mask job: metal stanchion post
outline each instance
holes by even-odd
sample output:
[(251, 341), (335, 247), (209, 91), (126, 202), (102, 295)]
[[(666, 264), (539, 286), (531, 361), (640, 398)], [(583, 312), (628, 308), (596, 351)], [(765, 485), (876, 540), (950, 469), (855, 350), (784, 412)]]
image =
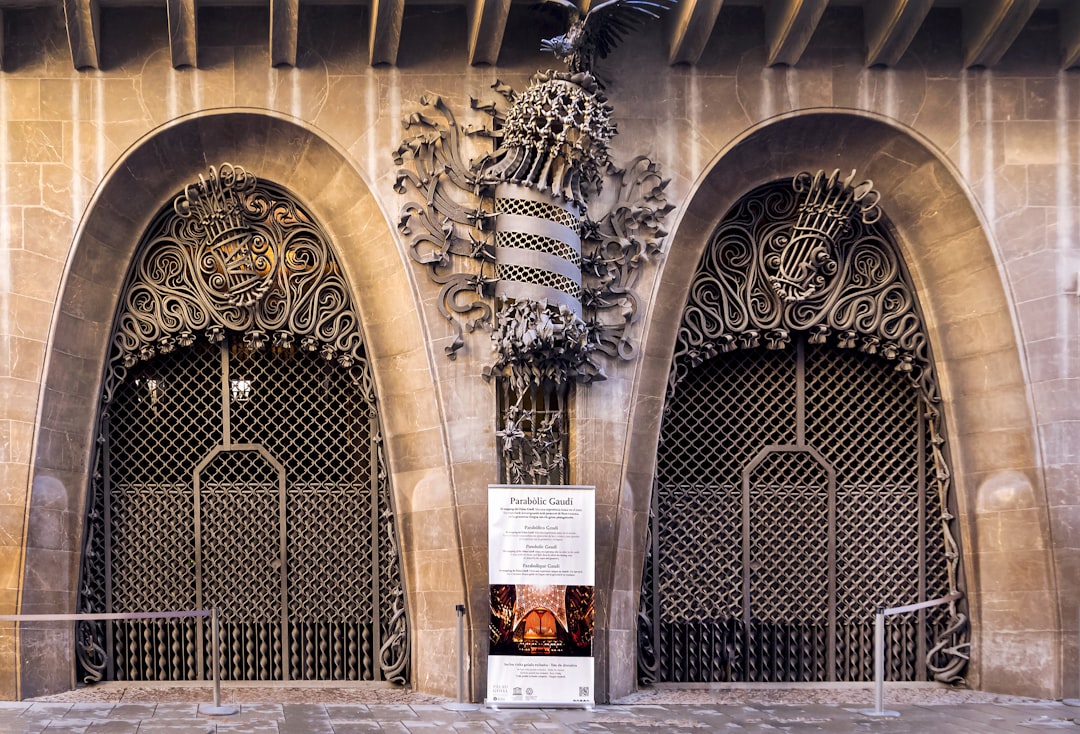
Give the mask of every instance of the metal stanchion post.
[(448, 704), (444, 707), (451, 710), (476, 710), (479, 706), (465, 701), (465, 679), (466, 675), (465, 662), (465, 654), (464, 625), (466, 609), (465, 604), (459, 604), (455, 607), (457, 615), (457, 633), (456, 637), (458, 670), (457, 675), (457, 702)]
[[(1080, 694), (1080, 604), (1078, 604), (1078, 620), (1077, 637), (1078, 637), (1076, 658), (1077, 666), (1077, 690), (1079, 696)], [(1066, 705), (1076, 707), (1080, 707), (1080, 698), (1065, 698), (1062, 702)]]
[(211, 611), (212, 674), (214, 702), (212, 706), (200, 706), (200, 712), (211, 715), (230, 715), (238, 713), (238, 708), (234, 706), (223, 706), (221, 702), (220, 681), (220, 636), (218, 612), (215, 606)]
[(875, 709), (860, 709), (859, 713), (872, 716), (900, 716), (899, 711), (889, 711), (883, 709), (884, 685), (884, 669), (885, 637), (884, 620), (887, 615), (908, 613), (952, 602), (962, 598), (963, 594), (957, 590), (944, 597), (908, 605), (890, 608), (878, 607), (875, 617), (875, 668), (874, 672), (875, 682)]
[(465, 606), (461, 604), (456, 605), (457, 619), (457, 661), (458, 665), (457, 686), (457, 703), (461, 704), (465, 703), (465, 696), (464, 692), (465, 688), (464, 647), (464, 626)]
[(874, 691), (875, 705), (874, 709), (860, 710), (864, 714), (874, 716), (899, 716), (899, 712), (893, 711), (885, 711), (884, 706), (884, 650), (885, 624), (885, 611), (884, 607), (879, 607), (875, 615), (874, 658)]

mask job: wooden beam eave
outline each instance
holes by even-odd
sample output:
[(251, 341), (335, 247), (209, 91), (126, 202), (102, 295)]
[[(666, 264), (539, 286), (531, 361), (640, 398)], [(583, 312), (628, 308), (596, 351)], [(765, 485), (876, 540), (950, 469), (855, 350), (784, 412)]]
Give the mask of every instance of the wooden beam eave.
[(699, 61), (713, 31), (723, 0), (680, 0), (669, 34), (669, 64), (683, 63), (695, 64)]
[(894, 66), (900, 61), (933, 5), (935, 0), (867, 0), (864, 10), (865, 38), (867, 47), (866, 66)]
[(963, 29), (964, 67), (993, 67), (1007, 51), (1039, 4), (1039, 0), (981, 0), (976, 3), (968, 3), (963, 9)]
[(1059, 18), (1062, 50), (1062, 58), (1061, 65), (1063, 69), (1067, 69), (1080, 66), (1080, 3), (1075, 3), (1062, 7)]
[(170, 51), (173, 68), (180, 68), (186, 66), (197, 67), (197, 9), (196, 0), (167, 0), (167, 9), (170, 37)]
[(468, 9), (469, 37), (468, 51), (470, 64), (496, 64), (500, 53), (511, 4), (511, 0), (469, 0)]
[(792, 66), (798, 63), (815, 30), (828, 3), (828, 0), (766, 0), (765, 9), (765, 20), (766, 42), (768, 49), (767, 65), (771, 66), (783, 64)]
[(299, 0), (270, 0), (271, 15), (270, 48), (272, 66), (295, 66), (297, 61), (298, 35)]
[(404, 6), (404, 0), (372, 0), (369, 48), (369, 63), (374, 66), (380, 64), (396, 64), (401, 35)]
[(77, 69), (91, 68), (96, 69), (100, 68), (99, 46), (99, 6), (97, 0), (64, 0), (65, 20), (73, 65)]

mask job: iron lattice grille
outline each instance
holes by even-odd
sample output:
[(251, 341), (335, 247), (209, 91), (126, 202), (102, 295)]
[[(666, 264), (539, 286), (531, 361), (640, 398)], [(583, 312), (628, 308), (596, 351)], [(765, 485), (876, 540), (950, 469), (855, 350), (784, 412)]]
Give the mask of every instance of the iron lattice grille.
[[(239, 343), (231, 348), (199, 341), (189, 348), (155, 358), (133, 368), (104, 415), (91, 511), (88, 516), (88, 553), (81, 598), (85, 608), (119, 612), (168, 610), (215, 606), (221, 611), (223, 678), (257, 680), (309, 679), (360, 680), (384, 677), (379, 650), (394, 634), (402, 601), (388, 492), (374, 408), (365, 398), (363, 382), (318, 354), (289, 349), (252, 350)], [(185, 619), (177, 622), (115, 622), (105, 632), (103, 677), (124, 680), (188, 680), (209, 677), (210, 641), (208, 625)]]
[[(662, 425), (639, 618), (639, 677), (641, 681), (729, 681), (870, 680), (872, 676), (872, 615), (878, 605), (900, 605), (948, 596), (948, 605), (888, 619), (887, 678), (958, 682), (967, 664), (969, 630), (960, 578), (950, 473), (934, 366), (916, 295), (868, 181), (852, 189), (834, 177), (802, 175), (764, 185), (744, 196), (717, 225), (691, 284), (676, 343)], [(811, 220), (827, 226), (798, 228)]]
[(236, 680), (282, 680), (282, 622), (287, 619), (286, 572), (288, 567), (283, 545), (287, 525), (283, 511), (285, 488), (284, 468), (256, 445), (242, 445), (213, 451), (195, 470), (194, 492), (198, 508), (196, 515), (197, 550), (196, 565), (200, 585), (199, 608), (217, 608), (220, 613), (222, 678)]
[[(748, 644), (744, 660), (749, 680), (826, 680), (830, 650), (827, 642), (832, 620), (834, 591), (831, 576), (834, 552), (829, 539), (832, 516), (833, 482), (827, 467), (809, 450), (769, 450), (744, 470), (744, 509), (743, 623)], [(790, 522), (791, 517), (801, 518), (799, 522)]]
[[(929, 587), (925, 580), (927, 569), (922, 544), (937, 537), (926, 521), (927, 473), (932, 470), (932, 456), (925, 450), (926, 438), (917, 388), (910, 381), (873, 358), (857, 353), (840, 353), (821, 347), (808, 351), (806, 375), (806, 440), (820, 449), (837, 471), (837, 585), (846, 591), (836, 601), (838, 645), (837, 679), (856, 681), (873, 680), (872, 631), (865, 622), (870, 609), (903, 605), (911, 600), (944, 597), (949, 591), (943, 574)], [(917, 642), (918, 616), (890, 617), (890, 636), (897, 642), (889, 649), (893, 679), (913, 680), (919, 677), (917, 659), (925, 658), (926, 647)], [(939, 566), (945, 552), (939, 543), (935, 558)]]
[[(717, 357), (690, 371), (669, 402), (661, 435), (655, 508), (656, 556), (652, 559), (656, 606), (651, 611), (659, 635), (657, 678), (662, 681), (863, 681), (872, 679), (872, 614), (879, 604), (895, 605), (948, 594), (946, 575), (927, 569), (943, 565), (944, 548), (926, 518), (940, 511), (926, 487), (931, 464), (918, 392), (911, 380), (882, 361), (861, 353), (801, 342), (789, 350), (744, 350)], [(943, 615), (890, 621), (888, 661), (890, 680), (924, 680), (928, 625), (943, 624)], [(796, 442), (801, 429), (805, 434), (805, 450)]]
[[(172, 611), (212, 605), (222, 610), (224, 676), (240, 679), (408, 680), (409, 649), (403, 587), (373, 387), (357, 312), (338, 260), (314, 217), (283, 189), (227, 162), (188, 186), (149, 225), (132, 264), (113, 325), (110, 357), (105, 369), (93, 475), (89, 485), (78, 604), (82, 612)], [(86, 680), (182, 680), (208, 677), (209, 625), (189, 620), (177, 622), (78, 623), (78, 674)]]

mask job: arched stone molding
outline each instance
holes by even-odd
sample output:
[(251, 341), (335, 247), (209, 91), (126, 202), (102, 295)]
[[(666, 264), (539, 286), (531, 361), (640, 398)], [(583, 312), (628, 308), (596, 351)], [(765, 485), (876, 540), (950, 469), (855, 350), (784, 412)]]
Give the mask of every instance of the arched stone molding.
[[(884, 118), (836, 110), (810, 110), (777, 117), (749, 130), (722, 151), (698, 181), (681, 212), (651, 298), (626, 447), (621, 517), (633, 517), (633, 545), (618, 548), (613, 563), (615, 589), (638, 589), (664, 396), (682, 311), (697, 264), (718, 221), (739, 198), (757, 185), (806, 170), (857, 169), (860, 179), (872, 179), (918, 291), (934, 353), (949, 430), (948, 441), (954, 466), (961, 541), (972, 615), (974, 664), (967, 671), (971, 684), (986, 690), (1054, 697), (1061, 693), (1060, 627), (1045, 491), (1042, 483), (1037, 436), (1012, 307), (986, 227), (961, 178), (945, 157), (915, 134)], [(631, 658), (632, 630), (611, 634), (610, 658)], [(634, 688), (634, 680), (610, 680), (613, 698)], [(631, 667), (612, 674), (631, 676)]]
[[(413, 687), (447, 694), (454, 683), (449, 669), (455, 624), (453, 603), (432, 605), (424, 602), (434, 593), (460, 600), (465, 594), (460, 562), (442, 563), (440, 573), (430, 573), (432, 554), (460, 559), (460, 540), (455, 522), (429, 523), (416, 519), (418, 510), (453, 513), (445, 438), (424, 327), (416, 306), (415, 284), (378, 201), (346, 152), (304, 122), (264, 110), (222, 109), (182, 117), (146, 135), (112, 168), (91, 201), (72, 247), (54, 317), (41, 396), (25, 533), (20, 612), (74, 612), (87, 478), (110, 330), (127, 269), (144, 230), (158, 211), (210, 167), (227, 161), (241, 165), (257, 177), (281, 184), (302, 201), (324, 228), (341, 262), (359, 313), (378, 396), (401, 545), (413, 644)], [(22, 633), (17, 660), (32, 661), (17, 672), (20, 698), (67, 689), (73, 684), (73, 648), (68, 632)]]

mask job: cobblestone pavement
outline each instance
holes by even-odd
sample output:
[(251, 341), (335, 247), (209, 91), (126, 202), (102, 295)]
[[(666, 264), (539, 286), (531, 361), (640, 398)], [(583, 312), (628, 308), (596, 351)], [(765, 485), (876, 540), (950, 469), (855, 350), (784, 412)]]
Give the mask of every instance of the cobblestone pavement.
[(886, 692), (886, 709), (900, 712), (897, 717), (874, 717), (863, 712), (873, 704), (869, 689), (764, 689), (646, 692), (616, 705), (599, 705), (591, 709), (496, 709), (458, 706), (443, 699), (387, 689), (359, 693), (345, 689), (241, 688), (225, 690), (222, 700), (238, 709), (233, 715), (210, 716), (201, 709), (210, 702), (209, 689), (109, 689), (18, 702), (0, 702), (0, 732), (60, 734), (354, 734), (373, 731), (450, 733), (455, 732), (640, 732), (644, 730), (750, 732), (880, 732), (891, 734), (914, 732), (1016, 732), (1058, 729), (1077, 731), (1080, 710), (1057, 702), (956, 691), (895, 689)]

